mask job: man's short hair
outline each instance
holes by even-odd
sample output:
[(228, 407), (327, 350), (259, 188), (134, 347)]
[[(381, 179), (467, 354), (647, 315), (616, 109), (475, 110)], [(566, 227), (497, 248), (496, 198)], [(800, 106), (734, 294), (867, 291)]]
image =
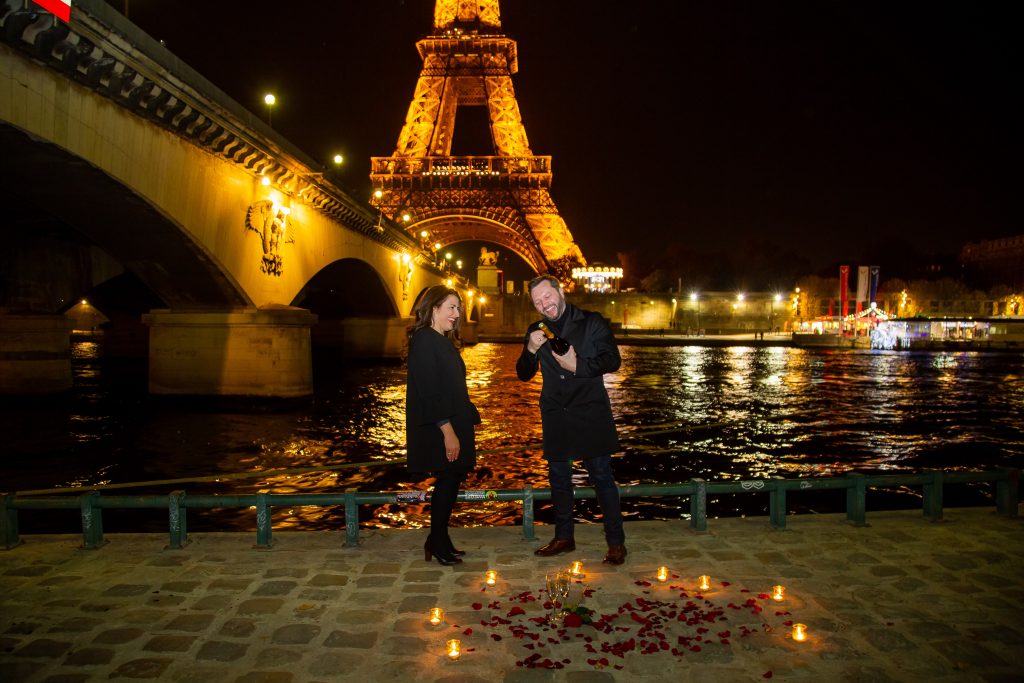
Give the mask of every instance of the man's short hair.
[(561, 289), (561, 283), (554, 276), (547, 274), (543, 274), (532, 279), (528, 284), (528, 291), (532, 294), (533, 289), (544, 282), (548, 282), (554, 289)]

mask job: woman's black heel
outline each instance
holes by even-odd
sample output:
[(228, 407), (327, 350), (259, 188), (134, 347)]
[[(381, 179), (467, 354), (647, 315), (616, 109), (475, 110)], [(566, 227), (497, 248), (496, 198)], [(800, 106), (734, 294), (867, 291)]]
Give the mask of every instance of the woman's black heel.
[(449, 553), (443, 554), (436, 551), (431, 547), (429, 539), (424, 543), (424, 553), (425, 561), (430, 562), (433, 556), (442, 566), (450, 566), (455, 564), (462, 563), (461, 559)]

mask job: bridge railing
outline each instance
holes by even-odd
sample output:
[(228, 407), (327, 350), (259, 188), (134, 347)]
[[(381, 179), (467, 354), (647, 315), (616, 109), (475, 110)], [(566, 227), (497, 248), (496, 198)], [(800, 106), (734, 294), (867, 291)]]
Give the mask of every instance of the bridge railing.
[[(272, 511), (274, 507), (293, 506), (344, 507), (346, 534), (345, 547), (356, 547), (359, 543), (359, 506), (423, 502), (430, 501), (427, 491), (319, 493), (311, 494), (190, 495), (183, 491), (173, 491), (168, 495), (106, 496), (95, 490), (76, 496), (20, 496), (15, 493), (0, 493), (0, 548), (11, 549), (20, 544), (18, 515), (21, 510), (77, 510), (81, 516), (83, 548), (96, 549), (104, 546), (103, 509), (164, 509), (168, 510), (169, 548), (180, 549), (187, 544), (187, 513), (188, 509), (254, 508), (256, 517), (256, 548), (269, 548), (272, 544)], [(921, 487), (924, 519), (940, 522), (943, 515), (943, 492), (946, 485), (989, 482), (995, 485), (996, 513), (1016, 517), (1019, 503), (1019, 469), (979, 472), (949, 472), (931, 470), (915, 474), (867, 475), (852, 473), (845, 476), (796, 479), (779, 478), (718, 482), (695, 479), (679, 484), (645, 484), (619, 487), (622, 498), (672, 496), (689, 498), (689, 527), (696, 532), (706, 532), (708, 523), (708, 496), (720, 494), (764, 494), (769, 496), (769, 524), (774, 529), (786, 528), (788, 495), (814, 490), (846, 490), (846, 520), (856, 525), (867, 525), (867, 491), (875, 487)], [(513, 501), (521, 503), (523, 537), (528, 540), (535, 539), (535, 501), (551, 499), (550, 489), (461, 490), (458, 501)], [(580, 487), (575, 489), (575, 498), (596, 498), (594, 488)]]

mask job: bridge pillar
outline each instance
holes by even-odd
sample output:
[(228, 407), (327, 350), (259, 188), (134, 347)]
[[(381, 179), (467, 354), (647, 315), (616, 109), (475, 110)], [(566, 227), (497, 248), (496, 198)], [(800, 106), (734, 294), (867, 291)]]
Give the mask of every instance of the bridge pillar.
[(72, 377), (70, 357), (70, 336), (72, 321), (63, 315), (51, 314), (26, 314), (0, 313), (0, 394), (12, 395), (57, 393), (69, 389), (72, 385)]
[(234, 309), (223, 311), (193, 311), (155, 310), (143, 316), (143, 322), (149, 326), (149, 391), (154, 394), (283, 397), (297, 397), (311, 394), (313, 389), (310, 329), (317, 317), (306, 310), (285, 306), (272, 306), (261, 308)]

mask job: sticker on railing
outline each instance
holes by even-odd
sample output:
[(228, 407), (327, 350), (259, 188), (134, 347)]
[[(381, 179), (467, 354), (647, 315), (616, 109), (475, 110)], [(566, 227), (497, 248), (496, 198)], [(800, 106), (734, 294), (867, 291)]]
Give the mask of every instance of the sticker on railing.
[(472, 491), (465, 491), (465, 500), (497, 500), (498, 496), (497, 491), (493, 490), (480, 491), (476, 490)]
[(763, 481), (745, 481), (741, 482), (742, 489), (746, 490), (756, 489), (758, 490), (762, 489), (765, 485)]
[(429, 498), (427, 492), (423, 491), (411, 491), (407, 492), (397, 492), (395, 496), (395, 502), (426, 502)]

